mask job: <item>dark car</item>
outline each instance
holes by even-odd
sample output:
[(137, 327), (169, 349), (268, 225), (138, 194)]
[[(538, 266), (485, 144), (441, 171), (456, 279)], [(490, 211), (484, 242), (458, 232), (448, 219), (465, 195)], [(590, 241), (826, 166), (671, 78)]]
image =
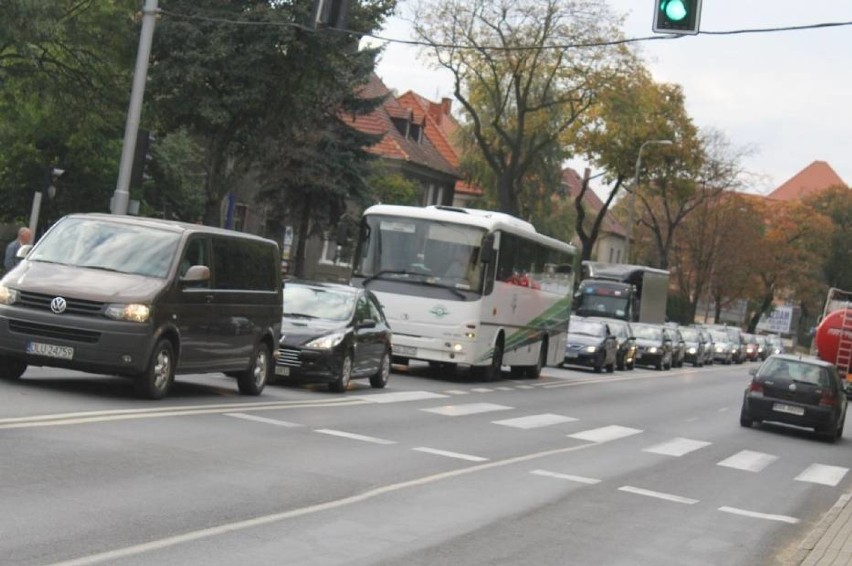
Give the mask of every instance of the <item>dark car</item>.
[(733, 362), (737, 364), (741, 364), (746, 360), (745, 349), (745, 344), (742, 331), (738, 328), (733, 326), (729, 326), (725, 328), (729, 338), (729, 344), (731, 345)]
[(672, 369), (672, 340), (668, 329), (661, 325), (642, 323), (634, 323), (632, 326), (637, 345), (636, 363), (642, 365), (652, 365), (659, 370)]
[(702, 367), (705, 362), (706, 355), (705, 351), (706, 343), (704, 336), (699, 330), (693, 327), (682, 327), (680, 330), (685, 346), (684, 361), (690, 363), (695, 367)]
[(286, 281), (283, 293), (283, 312), (280, 344), (274, 373), (278, 378), (328, 383), (330, 391), (345, 392), (351, 379), (369, 378), (372, 388), (384, 388), (389, 380), (392, 348), (392, 333), (377, 299), (370, 291), (346, 285), (301, 281)]
[(686, 344), (681, 332), (681, 327), (676, 323), (666, 323), (665, 325), (672, 340), (672, 367), (682, 367), (684, 363), (686, 354)]
[(593, 367), (595, 372), (601, 372), (605, 366), (607, 372), (613, 372), (617, 361), (618, 342), (615, 336), (609, 328), (609, 323), (577, 316), (570, 319), (565, 349), (564, 365), (581, 365)]
[(586, 317), (590, 320), (596, 320), (607, 323), (611, 331), (615, 336), (618, 343), (616, 366), (618, 370), (632, 370), (635, 366), (635, 361), (636, 345), (632, 330), (630, 323), (624, 320), (598, 317)]
[(756, 422), (769, 421), (816, 429), (816, 433), (833, 442), (842, 436), (848, 404), (847, 387), (833, 365), (815, 358), (780, 354), (771, 356), (758, 368), (750, 371), (752, 379), (744, 394), (740, 423), (744, 427), (750, 427)]
[(704, 356), (703, 365), (712, 365), (714, 361), (715, 346), (710, 329), (699, 326), (694, 326), (701, 336), (704, 342)]

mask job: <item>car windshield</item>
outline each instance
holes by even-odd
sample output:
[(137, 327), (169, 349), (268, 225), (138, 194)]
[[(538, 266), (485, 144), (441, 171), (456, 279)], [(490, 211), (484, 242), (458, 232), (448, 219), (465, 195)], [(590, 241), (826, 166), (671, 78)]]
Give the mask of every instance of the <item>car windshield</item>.
[(652, 326), (634, 325), (634, 334), (636, 338), (639, 338), (658, 341), (662, 339), (662, 333), (661, 329)]
[(604, 325), (600, 323), (580, 320), (572, 319), (569, 324), (569, 333), (599, 337), (601, 337), (605, 335)]
[(302, 285), (286, 284), (283, 290), (283, 313), (285, 317), (306, 318), (313, 318), (336, 321), (342, 321), (350, 319), (355, 306), (355, 295), (350, 293)]
[(682, 337), (684, 341), (693, 342), (698, 342), (700, 338), (698, 331), (696, 329), (688, 328), (682, 328), (680, 331)]
[(167, 277), (181, 237), (178, 232), (147, 226), (139, 226), (99, 219), (68, 217), (58, 223), (41, 239), (28, 257), (29, 261), (46, 262), (123, 273), (162, 278)]
[(710, 334), (713, 341), (719, 343), (725, 343), (729, 341), (728, 335), (726, 333), (717, 331), (711, 331)]
[(758, 374), (760, 377), (776, 379), (784, 379), (821, 386), (827, 386), (830, 382), (827, 370), (816, 365), (802, 361), (779, 358), (769, 358), (760, 368)]

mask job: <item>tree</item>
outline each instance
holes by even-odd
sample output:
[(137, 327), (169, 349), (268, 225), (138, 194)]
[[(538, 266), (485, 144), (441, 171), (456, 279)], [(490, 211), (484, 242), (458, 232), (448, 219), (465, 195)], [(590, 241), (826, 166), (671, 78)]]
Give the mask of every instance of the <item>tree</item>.
[(852, 290), (852, 190), (843, 186), (834, 186), (805, 200), (806, 204), (812, 207), (820, 214), (831, 219), (834, 226), (833, 237), (827, 242), (828, 252), (828, 257), (823, 267), (826, 284), (830, 287)]
[(40, 2), (8, 0), (3, 3), (0, 25), (0, 130), (0, 185), (4, 198), (0, 206), (0, 217), (21, 218), (28, 214), (34, 191), (44, 190), (46, 168), (53, 165), (67, 170), (54, 199), (44, 199), (40, 228), (66, 212), (85, 210), (106, 210), (115, 182), (132, 66), (138, 35), (134, 14), (138, 7), (135, 1), (96, 2), (73, 0), (47, 0)]
[[(612, 46), (612, 41), (620, 37), (617, 19), (610, 15), (604, 3), (587, 0), (441, 0), (420, 10), (415, 21), (415, 34), (429, 45), (425, 52), (434, 66), (448, 70), (454, 78), (454, 94), (467, 115), (464, 124), (494, 180), (499, 210), (519, 216), (525, 182), (535, 169), (546, 178), (557, 179), (564, 155), (559, 138), (590, 107), (596, 91), (622, 68), (627, 59), (625, 48)], [(531, 196), (548, 206), (550, 196), (559, 183)]]

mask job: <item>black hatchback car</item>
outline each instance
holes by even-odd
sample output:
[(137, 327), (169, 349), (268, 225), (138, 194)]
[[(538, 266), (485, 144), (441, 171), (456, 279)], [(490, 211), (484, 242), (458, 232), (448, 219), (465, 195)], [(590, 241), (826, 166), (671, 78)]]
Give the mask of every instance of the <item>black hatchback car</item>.
[(607, 323), (578, 316), (573, 316), (570, 320), (566, 341), (564, 361), (562, 365), (580, 365), (591, 366), (598, 374), (605, 368), (610, 373), (614, 371), (617, 360), (618, 343), (615, 335), (611, 332)]
[(616, 338), (618, 345), (616, 365), (617, 369), (622, 370), (632, 370), (635, 366), (636, 342), (629, 322), (624, 320), (611, 318), (597, 317), (585, 317), (589, 320), (593, 320), (603, 322), (607, 324), (611, 332)]
[(844, 382), (833, 365), (815, 358), (780, 354), (771, 356), (757, 369), (750, 371), (752, 378), (744, 394), (740, 423), (744, 427), (751, 427), (755, 422), (770, 421), (815, 429), (816, 433), (833, 442), (842, 436), (848, 404), (847, 395), (849, 385)]
[(637, 346), (636, 363), (642, 365), (652, 365), (659, 370), (670, 370), (673, 366), (673, 350), (672, 339), (668, 329), (662, 325), (643, 323), (634, 323), (632, 326)]
[(389, 381), (392, 349), (392, 333), (376, 297), (368, 290), (340, 284), (299, 281), (286, 281), (283, 292), (283, 312), (279, 350), (276, 356), (275, 374), (277, 378), (328, 383), (329, 389), (336, 392), (345, 392), (351, 379), (369, 378), (372, 388), (384, 388)]

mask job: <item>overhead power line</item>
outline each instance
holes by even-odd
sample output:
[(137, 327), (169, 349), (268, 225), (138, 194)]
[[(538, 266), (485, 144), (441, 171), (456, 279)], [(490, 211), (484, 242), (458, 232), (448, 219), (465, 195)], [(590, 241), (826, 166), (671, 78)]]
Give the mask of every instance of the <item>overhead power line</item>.
[[(473, 47), (461, 44), (430, 43), (426, 41), (392, 38), (348, 29), (325, 27), (319, 29), (293, 22), (276, 22), (237, 20), (225, 18), (185, 14), (159, 9), (160, 14), (178, 19), (193, 20), (229, 25), (288, 27), (310, 32), (331, 32), (369, 38), (382, 42), (414, 46), (461, 50), (470, 49), (494, 51), (516, 51), (550, 49), (575, 49), (601, 47), (639, 42), (682, 39), (683, 35), (658, 35), (619, 39), (613, 40), (539, 46), (481, 46)], [(698, 35), (736, 35), (786, 32), (852, 26), (852, 20), (843, 22), (830, 22), (793, 26), (741, 29), (722, 31), (711, 31), (701, 30)]]

